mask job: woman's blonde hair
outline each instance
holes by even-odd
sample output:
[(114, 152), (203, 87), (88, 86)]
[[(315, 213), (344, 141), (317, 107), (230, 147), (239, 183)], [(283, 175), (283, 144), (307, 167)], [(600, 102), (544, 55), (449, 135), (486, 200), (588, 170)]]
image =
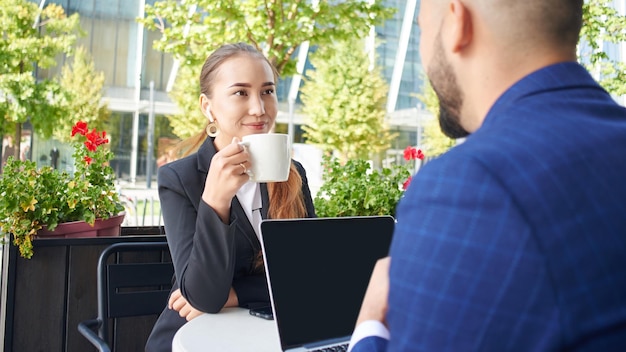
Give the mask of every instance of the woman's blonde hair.
[[(302, 192), (302, 178), (294, 165), (292, 164), (287, 182), (273, 183), (267, 183), (270, 205), (267, 215), (271, 218), (276, 219), (305, 217), (307, 213)], [(244, 43), (238, 43), (234, 44), (226, 44), (220, 47), (208, 56), (203, 65), (200, 76), (200, 83), (201, 93), (210, 98), (212, 94), (213, 83), (219, 67), (222, 63), (231, 58), (239, 56), (246, 55), (265, 61), (271, 68), (274, 73), (275, 80), (278, 80), (278, 74), (275, 68), (261, 52), (251, 45)], [(205, 131), (208, 122), (198, 134), (180, 142), (174, 147), (172, 155), (176, 159), (195, 153), (208, 137)]]

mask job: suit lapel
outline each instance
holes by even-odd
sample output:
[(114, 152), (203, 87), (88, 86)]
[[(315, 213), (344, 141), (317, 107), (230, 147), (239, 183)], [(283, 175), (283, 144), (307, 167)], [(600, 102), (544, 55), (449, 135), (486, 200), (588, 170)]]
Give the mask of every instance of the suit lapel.
[(252, 245), (255, 250), (260, 250), (260, 243), (256, 235), (256, 233), (251, 224), (236, 195), (232, 200), (231, 205), (231, 219), (233, 214), (238, 220), (236, 225), (241, 233), (243, 233), (248, 239)]
[(261, 198), (262, 202), (261, 215), (262, 219), (267, 219), (268, 217), (269, 203), (269, 199), (267, 185), (266, 183), (261, 183), (260, 186)]

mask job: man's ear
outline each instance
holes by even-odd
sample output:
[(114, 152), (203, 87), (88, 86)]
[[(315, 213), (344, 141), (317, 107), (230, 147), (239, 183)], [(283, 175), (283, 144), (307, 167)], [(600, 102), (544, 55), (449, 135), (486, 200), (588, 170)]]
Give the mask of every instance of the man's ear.
[(451, 38), (451, 48), (454, 53), (457, 53), (463, 50), (466, 46), (470, 44), (473, 38), (473, 28), (472, 19), (470, 11), (462, 1), (458, 0), (452, 0), (449, 4), (449, 13), (451, 17), (450, 29), (449, 33)]

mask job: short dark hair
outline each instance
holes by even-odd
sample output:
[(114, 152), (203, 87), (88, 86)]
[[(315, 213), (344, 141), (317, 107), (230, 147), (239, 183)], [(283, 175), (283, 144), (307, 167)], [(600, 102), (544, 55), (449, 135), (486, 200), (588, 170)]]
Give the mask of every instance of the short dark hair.
[(530, 25), (526, 28), (534, 28), (542, 33), (540, 35), (556, 45), (561, 45), (571, 47), (575, 47), (579, 40), (582, 23), (582, 11), (584, 0), (511, 0), (525, 2), (530, 8), (527, 13), (530, 18), (523, 18)]

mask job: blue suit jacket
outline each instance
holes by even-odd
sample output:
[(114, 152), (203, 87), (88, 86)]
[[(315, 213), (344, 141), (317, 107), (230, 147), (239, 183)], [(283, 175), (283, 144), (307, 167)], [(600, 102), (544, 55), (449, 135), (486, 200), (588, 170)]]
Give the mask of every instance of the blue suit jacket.
[(592, 351), (626, 351), (626, 113), (577, 63), (561, 63), (540, 70), (522, 79), (503, 94), (490, 110), (481, 128), (460, 145), (423, 167), (413, 180), (398, 208), (396, 230), (391, 250), (389, 310), (387, 317), (391, 340), (372, 349), (372, 340), (383, 340), (372, 336), (353, 347), (355, 352), (370, 350), (417, 351), (548, 351), (561, 350)]

